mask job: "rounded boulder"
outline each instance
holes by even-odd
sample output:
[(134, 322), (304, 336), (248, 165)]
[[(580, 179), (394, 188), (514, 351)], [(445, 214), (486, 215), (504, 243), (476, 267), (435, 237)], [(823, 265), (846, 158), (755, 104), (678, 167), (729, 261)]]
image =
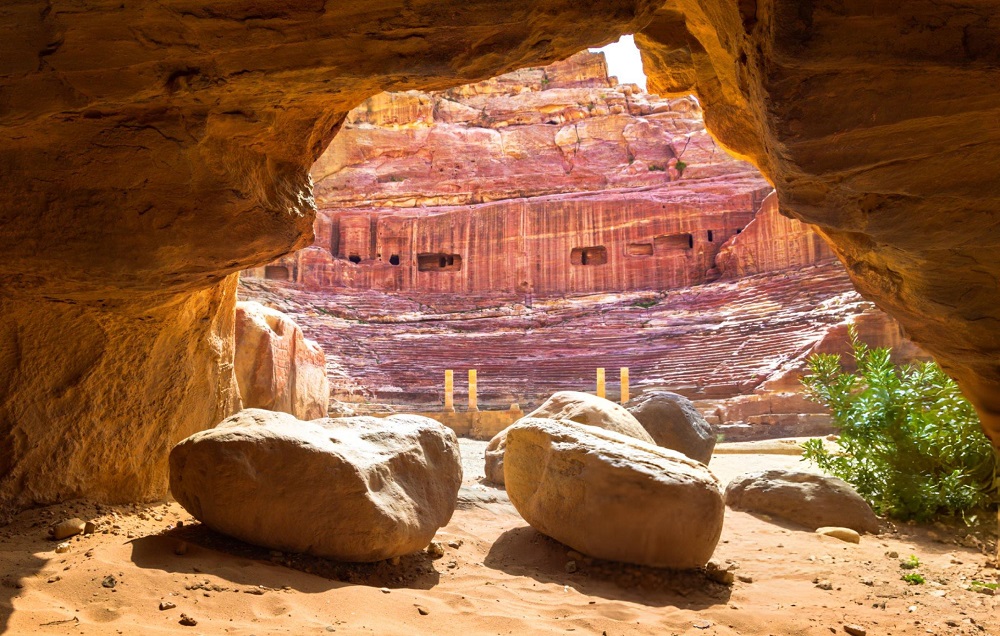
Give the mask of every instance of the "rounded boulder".
[(372, 562), (412, 553), (424, 548), (453, 515), (463, 475), (455, 432), (427, 417), (399, 414), (382, 419), (371, 417), (327, 418), (304, 422), (286, 414), (249, 408), (231, 417), (212, 429), (200, 432), (180, 442), (170, 453), (170, 485), (172, 494), (185, 509), (211, 529), (253, 544), (281, 551), (306, 553), (343, 561)]
[(657, 445), (677, 451), (706, 465), (710, 462), (716, 442), (716, 438), (712, 428), (690, 400), (678, 394), (666, 391), (648, 391), (627, 402), (625, 407), (640, 423)]
[(681, 454), (610, 431), (571, 422), (526, 417), (508, 428), (504, 468), (508, 497), (524, 519), (537, 530), (591, 557), (657, 567), (692, 568), (702, 566), (709, 560), (719, 540), (723, 524), (724, 504), (719, 482), (704, 465)]

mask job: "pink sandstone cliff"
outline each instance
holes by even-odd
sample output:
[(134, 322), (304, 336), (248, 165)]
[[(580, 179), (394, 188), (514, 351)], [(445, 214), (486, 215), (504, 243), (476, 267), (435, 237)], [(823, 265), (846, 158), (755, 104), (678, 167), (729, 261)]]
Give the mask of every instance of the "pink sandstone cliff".
[[(548, 67), (522, 70), (491, 80), (437, 93), (385, 93), (371, 98), (350, 113), (344, 127), (313, 168), (319, 213), (314, 246), (252, 272), (258, 276), (294, 281), (309, 288), (365, 289), (464, 293), (499, 292), (542, 296), (584, 292), (682, 288), (718, 278), (717, 256), (727, 240), (740, 245), (738, 234), (751, 222), (771, 188), (753, 167), (726, 154), (705, 131), (700, 108), (693, 98), (663, 99), (609, 79), (603, 55), (585, 52)], [(755, 241), (754, 250), (773, 250), (763, 270), (801, 265), (803, 259), (786, 252), (779, 241)], [(821, 240), (797, 221), (796, 232), (820, 246)], [(782, 233), (792, 223), (770, 208)], [(826, 248), (813, 250), (814, 263), (832, 256)]]

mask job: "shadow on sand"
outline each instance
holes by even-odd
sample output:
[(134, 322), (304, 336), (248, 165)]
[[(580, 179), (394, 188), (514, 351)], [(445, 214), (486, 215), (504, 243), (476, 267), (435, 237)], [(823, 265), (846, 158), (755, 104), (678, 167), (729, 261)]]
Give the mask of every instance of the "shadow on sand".
[[(439, 582), (440, 576), (428, 554), (423, 551), (403, 557), (395, 565), (388, 561), (369, 563), (346, 563), (304, 554), (278, 553), (237, 540), (212, 530), (202, 524), (193, 524), (132, 540), (132, 559), (136, 566), (146, 569), (158, 569), (166, 572), (211, 574), (232, 583), (252, 588), (277, 589), (288, 587), (304, 593), (319, 593), (349, 584), (391, 588), (431, 589)], [(312, 576), (293, 575), (292, 569)]]
[(575, 560), (576, 572), (567, 572), (567, 564), (571, 559), (566, 555), (570, 548), (538, 532), (528, 525), (505, 531), (494, 543), (484, 561), (486, 566), (514, 576), (526, 576), (543, 583), (569, 586), (585, 594), (657, 607), (670, 606), (695, 610), (727, 604), (731, 595), (731, 587), (711, 581), (701, 570), (681, 571), (641, 566), (598, 560)]

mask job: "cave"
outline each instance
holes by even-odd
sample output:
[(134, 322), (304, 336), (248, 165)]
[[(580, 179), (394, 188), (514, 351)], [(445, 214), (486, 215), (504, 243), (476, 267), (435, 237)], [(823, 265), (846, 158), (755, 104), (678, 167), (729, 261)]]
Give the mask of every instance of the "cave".
[(275, 280), (288, 280), (291, 278), (289, 270), (287, 267), (274, 265), (269, 265), (265, 267), (264, 277), (268, 279)]
[(400, 264), (400, 258), (398, 254), (391, 254), (389, 260), (390, 265), (397, 266)]
[(608, 263), (608, 252), (606, 247), (602, 246), (592, 246), (590, 247), (584, 247), (572, 248), (570, 256), (570, 262), (574, 265), (594, 266)]
[[(4, 386), (0, 499), (9, 510), (78, 493), (129, 501), (164, 492), (165, 450), (182, 437), (216, 422), (238, 404), (229, 366), (235, 273), (311, 244), (313, 215), (308, 171), (353, 107), (377, 91), (445, 87), (480, 80), (523, 66), (546, 63), (633, 32), (653, 91), (663, 95), (696, 94), (705, 109), (708, 128), (728, 149), (753, 161), (776, 186), (783, 213), (815, 225), (835, 249), (861, 293), (887, 311), (960, 382), (993, 438), (1000, 434), (1000, 362), (995, 347), (998, 265), (982, 258), (996, 237), (992, 126), (1000, 86), (992, 80), (997, 26), (976, 21), (983, 8), (918, 1), (873, 16), (861, 10), (782, 2), (770, 5), (683, 2), (669, 6), (643, 0), (572, 6), (541, 0), (445, 16), (423, 4), (406, 21), (431, 24), (421, 38), (422, 55), (411, 55), (414, 41), (379, 39), (385, 24), (373, 13), (284, 7), (258, 12), (241, 0), (210, 10), (196, 2), (158, 7), (95, 8), (85, 19), (36, 0), (5, 10), (3, 25), (19, 36), (4, 43), (5, 90), (3, 243), (7, 257), (1, 366)], [(96, 473), (94, 457), (114, 458), (124, 452), (150, 456), (149, 462)], [(87, 45), (96, 28), (120, 45), (113, 51)], [(145, 347), (161, 352), (131, 365), (121, 353)], [(132, 382), (110, 380), (106, 369), (128, 363)], [(184, 44), (150, 35), (175, 22)], [(140, 384), (162, 386), (157, 399), (133, 393)], [(330, 59), (371, 79), (329, 71)], [(59, 402), (50, 418), (29, 405)], [(307, 39), (319, 44), (324, 55), (304, 55)], [(213, 41), (211, 63), (195, 51)], [(69, 399), (65, 382), (88, 399)], [(83, 421), (102, 421), (97, 429), (78, 430)], [(928, 33), (910, 25), (947, 25)]]
[[(740, 1), (476, 2), (453, 8), (440, 3), (391, 1), (377, 7), (340, 4), (231, 1), (75, 5), (28, 0), (0, 9), (3, 106), (0, 110), (3, 246), (6, 259), (0, 334), (0, 518), (29, 507), (81, 498), (110, 502), (149, 501), (166, 494), (167, 453), (179, 440), (219, 422), (242, 405), (233, 370), (236, 290), (240, 271), (261, 266), (313, 244), (315, 211), (310, 170), (355, 106), (383, 90), (442, 90), (559, 59), (634, 32), (653, 93), (698, 96), (709, 130), (723, 146), (757, 166), (776, 190), (782, 214), (814, 226), (840, 260), (859, 292), (889, 314), (960, 383), (995, 445), (1000, 445), (999, 263), (992, 255), (999, 235), (997, 180), (1000, 38), (994, 3), (898, 1), (885, 5)], [(460, 271), (461, 254), (419, 253), (417, 271)], [(694, 251), (693, 234), (655, 236), (654, 252)], [(608, 262), (605, 248), (572, 248), (571, 262), (582, 266)], [(572, 168), (573, 145), (566, 144), (565, 168)]]
[(423, 272), (433, 272), (440, 271), (457, 272), (462, 270), (462, 257), (458, 254), (436, 253), (421, 253), (417, 255), (417, 270)]

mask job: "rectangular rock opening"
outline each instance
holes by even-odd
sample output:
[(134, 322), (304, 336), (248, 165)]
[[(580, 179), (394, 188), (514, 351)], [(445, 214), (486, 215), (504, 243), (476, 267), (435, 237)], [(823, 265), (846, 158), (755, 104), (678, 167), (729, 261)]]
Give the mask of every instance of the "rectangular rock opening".
[(461, 255), (456, 254), (434, 253), (422, 253), (417, 255), (418, 271), (461, 271), (462, 261)]
[(265, 279), (278, 280), (289, 280), (291, 279), (289, 268), (278, 265), (270, 265), (265, 266), (264, 275)]
[(679, 233), (681, 234), (662, 235), (654, 237), (654, 244), (656, 252), (661, 252), (680, 251), (692, 249), (694, 243), (692, 234), (688, 233)]
[(571, 263), (575, 265), (601, 265), (607, 263), (608, 258), (606, 246), (591, 246), (571, 249)]
[(359, 255), (355, 254), (351, 254), (348, 260), (353, 263), (358, 265), (361, 261), (361, 257)]
[(648, 256), (654, 254), (653, 243), (631, 243), (626, 246), (626, 254), (630, 256)]
[(714, 238), (714, 235), (712, 230), (708, 230), (707, 233), (707, 238), (708, 242), (713, 242)]
[(398, 266), (400, 263), (400, 258), (398, 254), (392, 254), (389, 258), (389, 263), (394, 266)]

